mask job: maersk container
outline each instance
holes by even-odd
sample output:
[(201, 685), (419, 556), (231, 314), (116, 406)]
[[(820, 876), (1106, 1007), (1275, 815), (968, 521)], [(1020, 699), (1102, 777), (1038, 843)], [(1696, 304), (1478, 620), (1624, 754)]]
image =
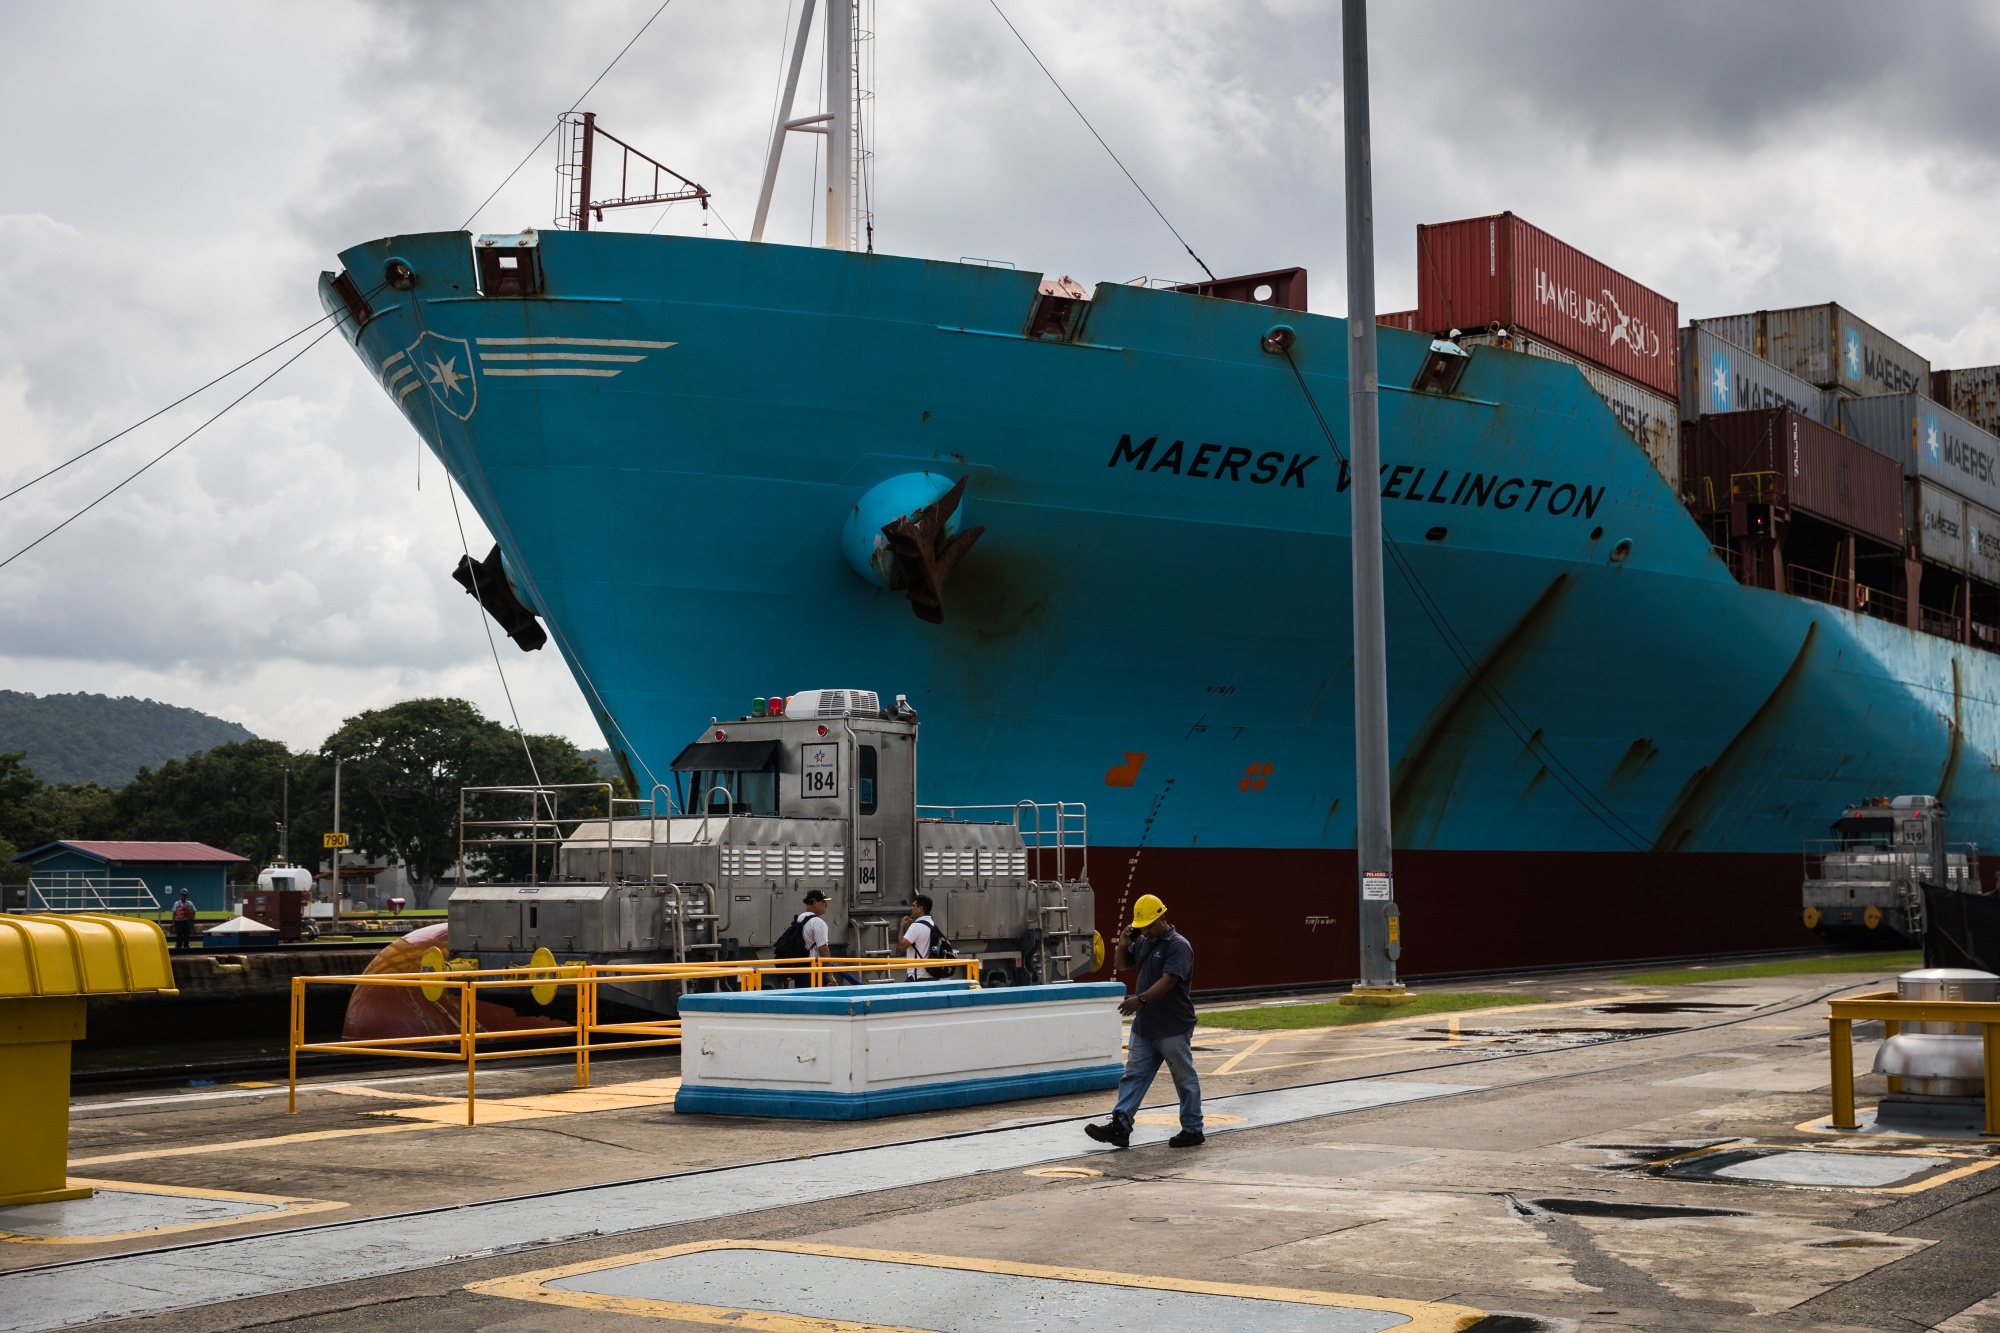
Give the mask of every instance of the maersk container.
[(1966, 501), (1950, 491), (1919, 477), (1908, 482), (1908, 524), (1912, 542), (1922, 558), (1961, 573), (1968, 572), (1966, 541)]
[(1434, 331), (1457, 329), (1470, 333), (1498, 329), (1522, 331), (1584, 360), (1670, 397), (1679, 394), (1678, 306), (1673, 302), (1511, 214), (1503, 214), (1418, 227), (1419, 327)]
[(1692, 325), (1708, 330), (1821, 388), (1842, 389), (1861, 396), (1930, 392), (1930, 362), (1835, 303), (1827, 304), (1692, 320)]
[(1770, 477), (1772, 494), (1791, 508), (1897, 548), (1903, 545), (1904, 479), (1898, 462), (1788, 407), (1705, 415), (1687, 430), (1683, 467), (1688, 494), (1715, 507), (1728, 503), (1733, 478), (1760, 494), (1764, 487), (1747, 479)]
[(1856, 398), (1841, 403), (1842, 425), (1846, 433), (1901, 462), (1906, 475), (1923, 477), (1989, 509), (2000, 510), (2000, 440), (1927, 397), (1912, 393)]
[(1557, 360), (1576, 367), (1678, 496), (1681, 490), (1679, 414), (1676, 404), (1651, 390), (1543, 342), (1518, 333), (1462, 335), (1457, 341), (1463, 346), (1489, 346)]
[(2000, 585), (2000, 514), (1969, 501), (1964, 501), (1966, 571), (1973, 577), (1989, 584)]
[(1837, 415), (1829, 423), (1824, 391), (1703, 327), (1691, 326), (1680, 331), (1682, 385), (1680, 406), (1683, 421), (1694, 421), (1707, 414), (1788, 407), (1822, 424), (1837, 424)]
[(1933, 371), (1931, 378), (1931, 397), (1985, 431), (2000, 436), (2000, 365), (1977, 368)]

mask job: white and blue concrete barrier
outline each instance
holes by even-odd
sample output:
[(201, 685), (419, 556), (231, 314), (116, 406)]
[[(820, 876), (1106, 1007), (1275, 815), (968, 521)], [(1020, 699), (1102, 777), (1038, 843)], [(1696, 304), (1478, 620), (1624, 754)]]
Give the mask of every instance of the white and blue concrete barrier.
[(977, 990), (960, 980), (900, 984), (684, 996), (679, 1003), (682, 1031), (682, 1083), (674, 1103), (677, 1112), (846, 1120), (1115, 1087), (1123, 1071), (1118, 1004), (1126, 990), (1118, 983), (1070, 983)]

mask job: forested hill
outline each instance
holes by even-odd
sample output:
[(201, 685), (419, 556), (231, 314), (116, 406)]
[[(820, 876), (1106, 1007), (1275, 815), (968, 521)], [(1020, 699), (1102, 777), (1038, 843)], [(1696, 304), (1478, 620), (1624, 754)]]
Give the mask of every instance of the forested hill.
[(42, 696), (0, 689), (0, 753), (26, 751), (26, 765), (43, 783), (99, 782), (113, 787), (128, 783), (142, 766), (157, 767), (165, 761), (203, 751), (221, 744), (256, 739), (244, 726), (189, 709), (138, 698), (79, 693)]

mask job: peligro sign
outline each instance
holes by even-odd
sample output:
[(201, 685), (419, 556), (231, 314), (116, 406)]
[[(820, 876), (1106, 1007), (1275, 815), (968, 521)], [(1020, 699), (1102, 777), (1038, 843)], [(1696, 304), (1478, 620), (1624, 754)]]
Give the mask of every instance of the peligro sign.
[(1639, 356), (1658, 358), (1664, 345), (1661, 334), (1636, 316), (1626, 313), (1614, 294), (1607, 288), (1599, 289), (1602, 300), (1584, 295), (1551, 279), (1545, 271), (1537, 265), (1534, 282), (1535, 298), (1539, 304), (1553, 307), (1574, 321), (1605, 336), (1607, 350), (1623, 343)]

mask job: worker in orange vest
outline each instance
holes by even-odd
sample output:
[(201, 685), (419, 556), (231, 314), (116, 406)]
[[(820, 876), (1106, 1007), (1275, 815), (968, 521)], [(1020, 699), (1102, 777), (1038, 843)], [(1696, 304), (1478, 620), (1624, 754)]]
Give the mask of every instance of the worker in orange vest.
[(192, 947), (192, 938), (196, 917), (196, 910), (190, 901), (188, 891), (184, 889), (180, 891), (179, 898), (172, 910), (172, 918), (176, 948), (186, 950)]

